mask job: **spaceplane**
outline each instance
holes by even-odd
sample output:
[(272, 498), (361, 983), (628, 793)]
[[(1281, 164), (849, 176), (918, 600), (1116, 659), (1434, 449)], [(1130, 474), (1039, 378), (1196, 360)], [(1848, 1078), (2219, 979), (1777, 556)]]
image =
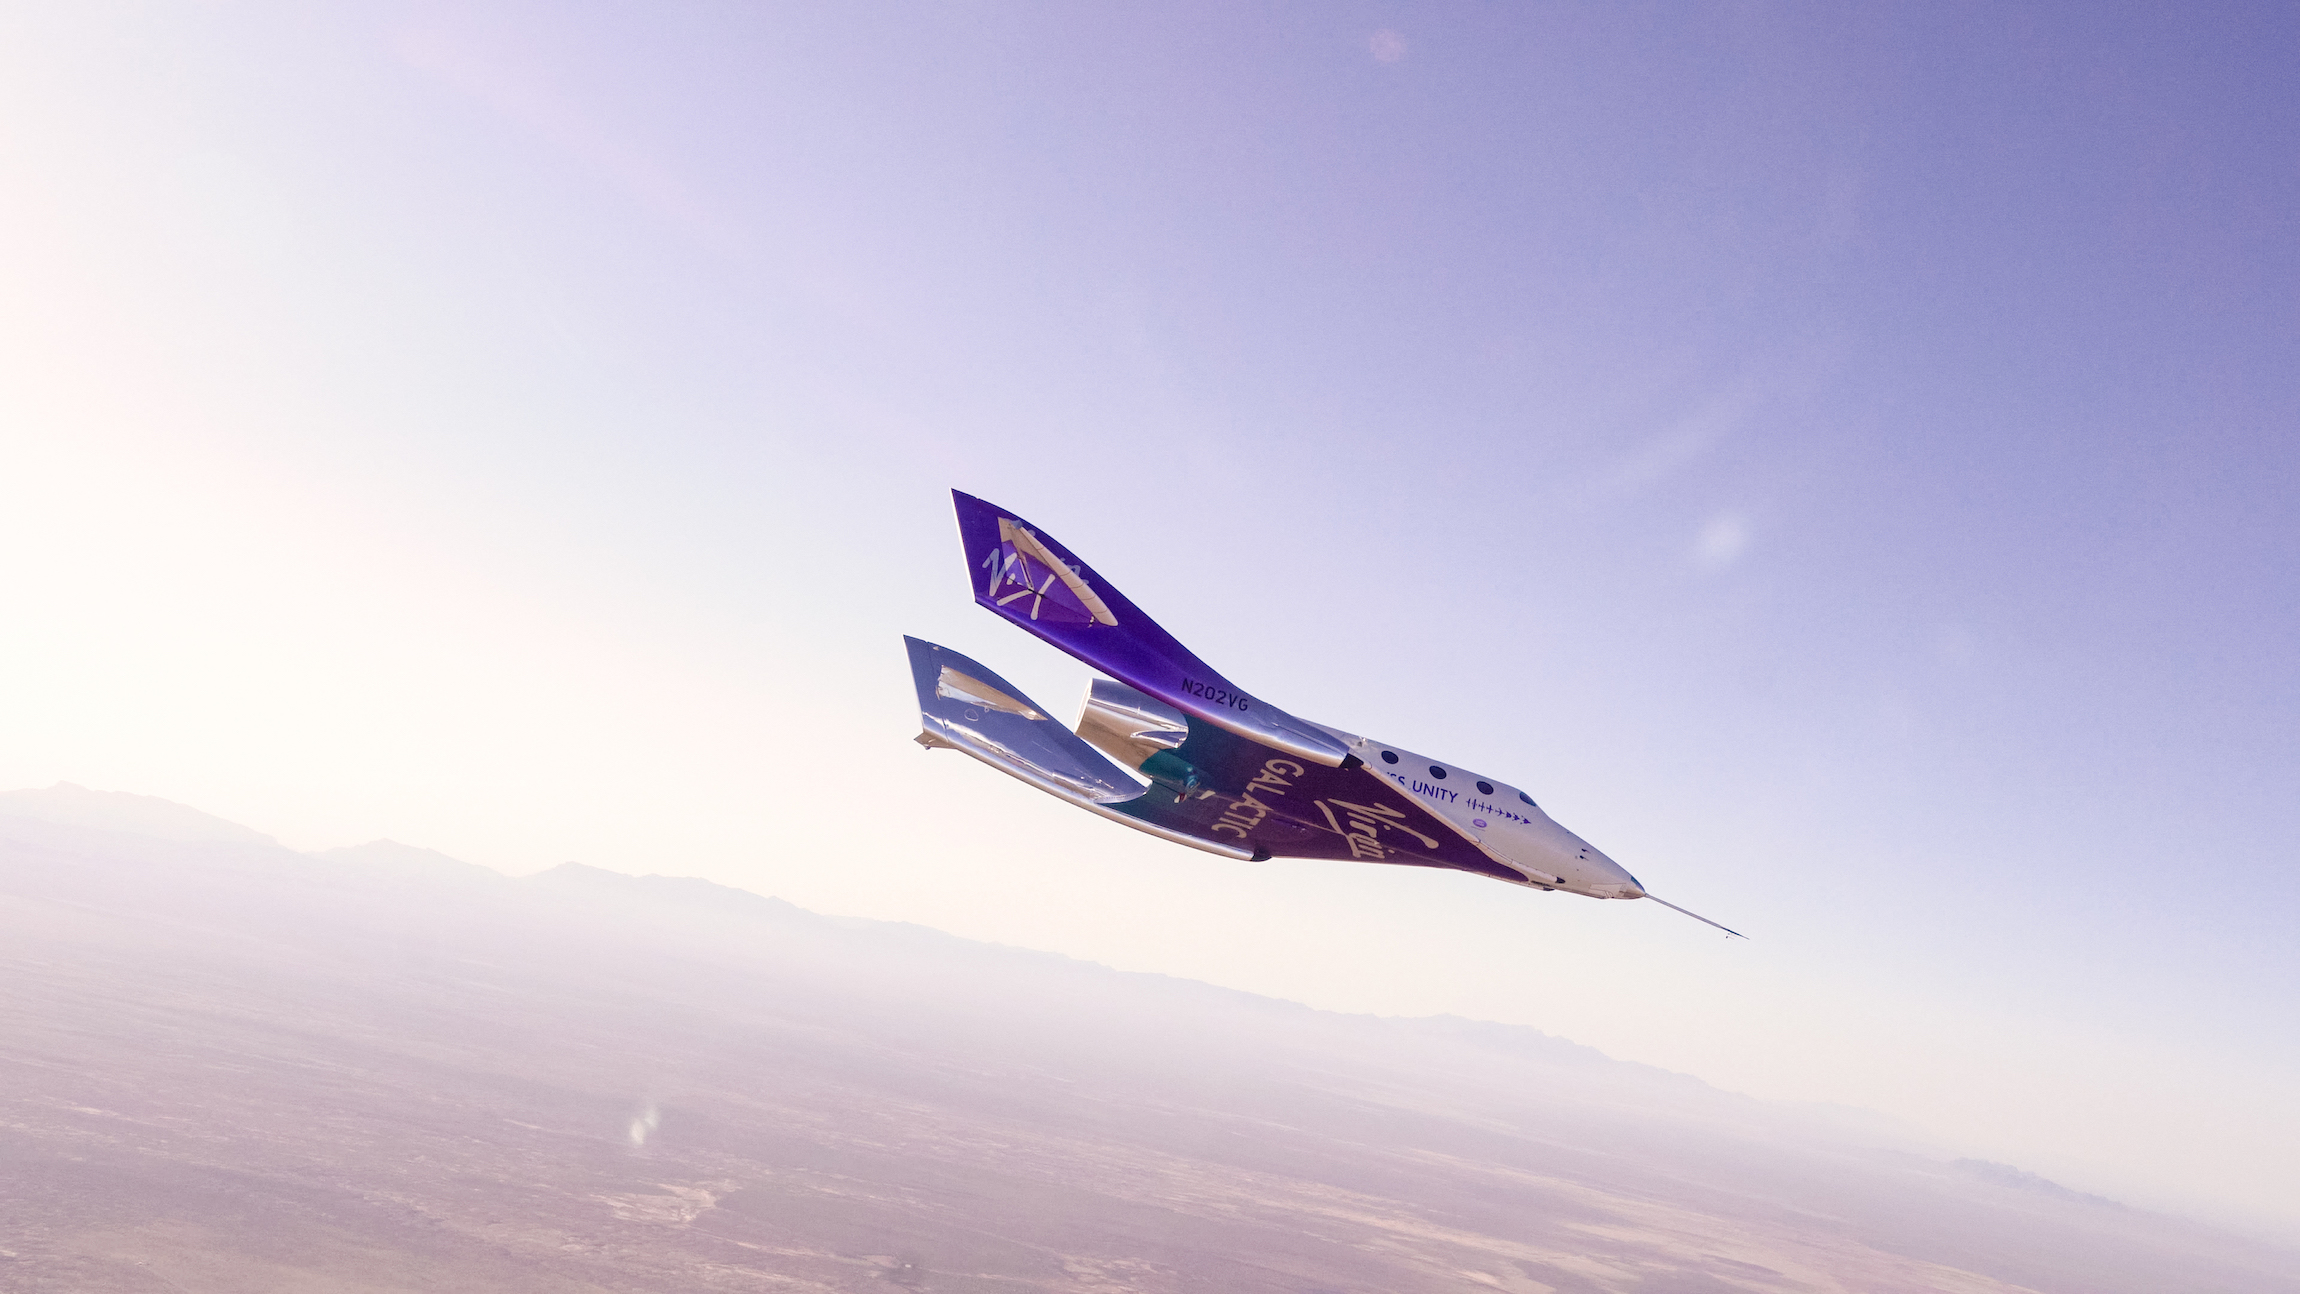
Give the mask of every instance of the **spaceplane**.
[(1294, 716), (1211, 668), (1044, 530), (984, 500), (954, 490), (959, 530), (975, 602), (1107, 675), (1091, 682), (1074, 731), (989, 668), (947, 647), (906, 637), (921, 715), (920, 745), (963, 752), (1051, 796), (1160, 839), (1244, 862), (1280, 858), (1328, 859), (1460, 870), (1535, 889), (1619, 900), (1648, 898), (1735, 936), (1739, 933), (1655, 897), (1616, 861), (1549, 817), (1527, 790), (1455, 764)]

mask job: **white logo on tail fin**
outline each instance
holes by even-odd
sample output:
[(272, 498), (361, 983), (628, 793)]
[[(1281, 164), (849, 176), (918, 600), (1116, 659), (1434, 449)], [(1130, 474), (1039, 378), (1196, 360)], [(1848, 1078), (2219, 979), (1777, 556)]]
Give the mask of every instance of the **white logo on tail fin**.
[(1060, 561), (1033, 532), (1005, 517), (999, 518), (1000, 544), (985, 557), (982, 567), (991, 573), (983, 595), (1001, 608), (1028, 598), (1027, 619), (1114, 626), (1119, 622), (1103, 600), (1074, 568)]

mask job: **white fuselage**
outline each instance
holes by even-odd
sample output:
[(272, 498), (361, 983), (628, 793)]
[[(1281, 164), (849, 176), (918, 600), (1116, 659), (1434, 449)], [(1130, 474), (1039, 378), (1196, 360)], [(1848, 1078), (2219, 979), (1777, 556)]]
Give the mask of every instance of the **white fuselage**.
[(1597, 848), (1553, 820), (1522, 790), (1476, 773), (1391, 745), (1340, 733), (1369, 773), (1379, 776), (1476, 844), (1487, 856), (1525, 875), (1527, 884), (1601, 898), (1632, 899), (1646, 896), (1637, 879)]

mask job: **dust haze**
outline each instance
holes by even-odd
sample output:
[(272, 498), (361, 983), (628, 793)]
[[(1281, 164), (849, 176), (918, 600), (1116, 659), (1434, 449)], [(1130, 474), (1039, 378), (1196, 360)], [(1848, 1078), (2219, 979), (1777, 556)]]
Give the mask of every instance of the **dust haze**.
[(1759, 1103), (1515, 1026), (1352, 1016), (895, 925), (830, 918), (700, 880), (622, 876), (572, 864), (520, 880), (388, 841), (313, 856), (165, 801), (61, 787), (0, 798), (0, 1290), (47, 1291), (1403, 1291), (1718, 1294), (1740, 1291), (2300, 1291), (2300, 1255), (2063, 1188), (2011, 1166), (1960, 1161), (1858, 1112)]

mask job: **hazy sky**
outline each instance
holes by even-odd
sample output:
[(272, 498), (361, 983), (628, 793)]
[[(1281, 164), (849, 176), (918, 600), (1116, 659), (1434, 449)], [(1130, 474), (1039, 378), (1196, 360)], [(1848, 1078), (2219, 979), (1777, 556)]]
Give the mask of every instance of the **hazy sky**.
[[(0, 55), (0, 787), (68, 781), (171, 797), (316, 849), (386, 836), (519, 873), (563, 861), (705, 876), (798, 901), (1356, 1010), (1514, 1020), (1757, 1095), (1856, 1104), (2087, 1189), (2300, 1231), (2300, 878), (2300, 518), (2300, 18), (2290, 6), (1961, 6), (315, 6), (9, 5)], [(1515, 780), (1661, 895), (1754, 935), (1736, 943), (1649, 903), (1599, 903), (1420, 870), (1220, 861), (1111, 827), (963, 759), (918, 749), (901, 633), (949, 643), (1072, 715), (1086, 671), (971, 606), (946, 494), (954, 485), (1019, 511), (1072, 547), (1231, 678), (1296, 712)]]

